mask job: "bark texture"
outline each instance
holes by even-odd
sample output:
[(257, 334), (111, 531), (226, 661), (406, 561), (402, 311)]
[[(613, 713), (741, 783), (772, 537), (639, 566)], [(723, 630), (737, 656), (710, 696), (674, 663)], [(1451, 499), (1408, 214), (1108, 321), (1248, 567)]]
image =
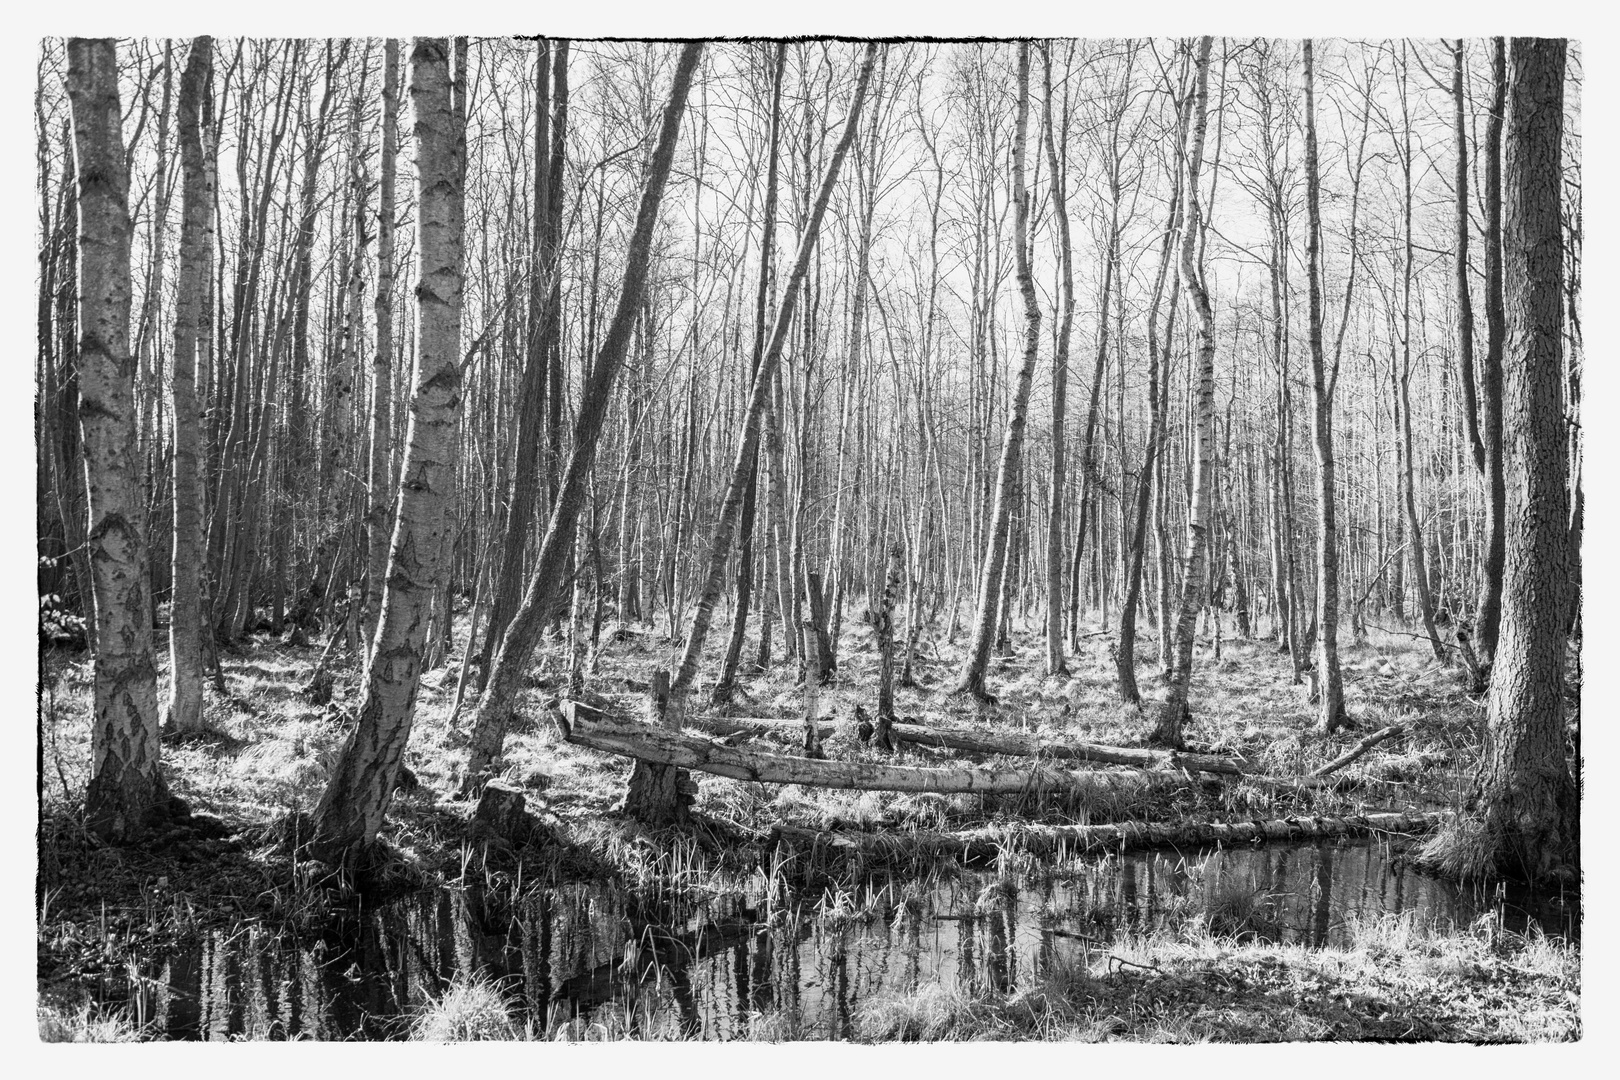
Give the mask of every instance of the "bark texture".
[(173, 530), (171, 571), (170, 662), (171, 678), (167, 709), (167, 724), (176, 731), (195, 732), (203, 729), (204, 629), (207, 623), (203, 597), (205, 546), (202, 517), (203, 496), (199, 462), (199, 425), (195, 386), (199, 365), (206, 365), (207, 298), (213, 262), (212, 145), (212, 38), (203, 35), (193, 40), (181, 81), (177, 112), (182, 174), (182, 227), (176, 300), (170, 406), (173, 428)]
[(105, 841), (117, 843), (138, 839), (166, 804), (166, 788), (159, 770), (159, 728), (145, 514), (136, 451), (135, 359), (129, 343), (131, 225), (128, 209), (129, 176), (122, 133), (116, 44), (112, 39), (72, 39), (66, 45), (78, 198), (78, 302), (79, 408), (89, 512), (88, 543), (94, 599), (95, 638), (91, 777), (86, 794), (86, 825)]
[[(1200, 178), (1207, 122), (1208, 74), (1212, 37), (1204, 35), (1197, 46), (1195, 90), (1189, 135), (1184, 195), (1186, 202), (1181, 251), (1181, 276), (1198, 318), (1193, 487), (1174, 636), (1173, 667), (1152, 738), (1159, 743), (1179, 748), (1183, 741), (1182, 727), (1189, 716), (1188, 698), (1197, 618), (1204, 599), (1206, 562), (1213, 486), (1214, 444), (1214, 317), (1198, 260), (1198, 239), (1201, 229)], [(1161, 633), (1169, 634), (1169, 627), (1161, 627)]]
[(446, 570), (446, 535), (453, 526), (451, 508), (461, 395), (460, 347), (463, 277), (464, 120), (456, 106), (449, 65), (450, 43), (444, 38), (416, 38), (411, 49), (411, 80), (418, 193), (416, 370), (409, 431), (401, 475), (397, 517), (379, 623), (357, 713), (357, 723), (343, 747), (315, 815), (314, 854), (330, 863), (361, 857), (375, 841), (398, 779), (413, 719), (433, 598)]
[(377, 340), (372, 362), (370, 450), (368, 484), (367, 538), (368, 544), (365, 607), (363, 626), (369, 649), (382, 606), (391, 532), (391, 517), (396, 491), (392, 467), (391, 360), (394, 346), (392, 298), (394, 273), (394, 244), (396, 204), (397, 104), (399, 85), (399, 40), (385, 39), (378, 222), (378, 267), (374, 314)]
[(1508, 443), (1506, 555), (1501, 633), (1488, 704), (1488, 740), (1479, 810), (1486, 824), (1497, 866), (1536, 879), (1578, 864), (1579, 814), (1575, 788), (1566, 762), (1564, 692), (1571, 558), (1568, 542), (1569, 493), (1562, 350), (1563, 241), (1560, 217), (1565, 42), (1561, 39), (1514, 38), (1509, 49), (1505, 173), (1504, 286), (1508, 364), (1504, 403)]

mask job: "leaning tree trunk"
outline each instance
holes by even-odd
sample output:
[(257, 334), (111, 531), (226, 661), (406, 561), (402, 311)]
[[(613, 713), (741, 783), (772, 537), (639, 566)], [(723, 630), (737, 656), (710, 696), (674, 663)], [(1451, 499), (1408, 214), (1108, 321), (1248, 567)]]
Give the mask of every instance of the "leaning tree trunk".
[(605, 416), (612, 399), (613, 382), (627, 352), (643, 296), (658, 212), (674, 156), (681, 119), (703, 44), (694, 42), (682, 48), (630, 240), (619, 300), (609, 329), (580, 393), (572, 449), (528, 588), (496, 651), (472, 727), (469, 760), (462, 790), (469, 795), (480, 790), (499, 756), (521, 682), (542, 631), (555, 612), (566, 577), (565, 568)]
[(128, 171), (122, 134), (115, 40), (74, 38), (68, 42), (68, 85), (77, 165), (79, 232), (79, 413), (88, 492), (90, 557), (95, 620), (94, 695), (91, 776), (86, 794), (86, 825), (103, 840), (117, 843), (137, 839), (168, 800), (159, 767), (159, 715), (151, 639), (152, 611), (145, 517), (136, 452), (135, 360), (129, 347), (131, 224), (128, 211)]
[(476, 663), (479, 671), (485, 673), (522, 596), (522, 568), (542, 479), (540, 468), (549, 376), (546, 325), (549, 291), (543, 285), (552, 272), (547, 223), (550, 217), (550, 170), (562, 164), (549, 161), (549, 43), (542, 39), (538, 47), (536, 83), (534, 222), (531, 244), (532, 265), (529, 284), (529, 306), (524, 366), (519, 388), (516, 424), (511, 449), (513, 464), (499, 564), (494, 578), (489, 623)]
[(1488, 710), (1488, 748), (1483, 765), (1479, 806), (1497, 867), (1538, 878), (1578, 863), (1579, 806), (1566, 761), (1564, 694), (1570, 564), (1577, 555), (1568, 546), (1569, 485), (1562, 355), (1563, 242), (1560, 219), (1565, 43), (1562, 39), (1514, 38), (1510, 47), (1505, 179), (1505, 284), (1507, 353), (1520, 361), (1508, 366), (1504, 403), (1511, 444), (1508, 459), (1509, 507), (1501, 637), (1492, 676)]
[(1319, 174), (1315, 117), (1313, 46), (1308, 38), (1304, 43), (1307, 211), (1307, 255), (1309, 286), (1309, 343), (1311, 352), (1313, 401), (1312, 430), (1318, 477), (1317, 596), (1317, 669), (1315, 674), (1322, 727), (1329, 735), (1347, 723), (1341, 674), (1337, 650), (1338, 572), (1331, 392), (1323, 349), (1320, 247)]
[[(860, 113), (879, 48), (873, 43), (866, 48), (845, 128), (829, 162), (822, 186), (805, 225), (768, 346), (753, 379), (738, 448), (711, 543), (706, 572), (680, 663), (672, 682), (664, 716), (665, 726), (679, 728), (685, 713), (686, 699), (695, 680), (705, 637), (722, 588), (723, 574), (758, 451), (761, 422), (793, 320), (796, 297), (807, 275), (822, 222), (839, 172), (858, 129)], [(640, 761), (631, 776), (627, 796), (645, 790), (667, 793), (680, 788), (664, 779), (661, 771), (670, 766)], [(626, 807), (633, 806), (638, 817), (653, 825), (679, 817), (679, 807), (667, 799), (627, 798)], [(817, 655), (824, 658), (828, 652), (821, 636), (827, 626), (825, 608), (814, 601), (820, 594), (814, 573), (805, 575), (811, 593)], [(818, 666), (805, 671), (812, 720), (819, 681)]]
[(169, 726), (177, 731), (195, 732), (203, 729), (204, 642), (205, 610), (202, 601), (202, 572), (206, 554), (202, 520), (202, 489), (198, 460), (199, 426), (195, 387), (198, 364), (207, 360), (200, 338), (206, 330), (207, 283), (212, 273), (213, 245), (212, 211), (213, 197), (204, 149), (212, 119), (212, 38), (202, 35), (194, 40), (182, 78), (177, 111), (182, 168), (182, 227), (179, 276), (177, 284), (171, 387), (173, 505), (172, 586), (170, 628), (171, 678), (167, 710)]
[(879, 48), (874, 44), (867, 48), (858, 77), (853, 100), (841, 138), (833, 153), (819, 193), (804, 230), (790, 275), (782, 291), (782, 301), (768, 347), (753, 380), (736, 457), (733, 464), (709, 550), (704, 583), (687, 633), (684, 652), (671, 686), (669, 713), (678, 719), (683, 711), (685, 697), (694, 682), (705, 637), (722, 589), (724, 568), (729, 557), (746, 488), (759, 443), (761, 421), (770, 393), (771, 381), (780, 362), (796, 308), (796, 298), (810, 266), (820, 228), (839, 173), (857, 129), (861, 108)]
[[(1197, 616), (1203, 602), (1214, 461), (1214, 322), (1211, 304), (1197, 260), (1201, 215), (1199, 183), (1207, 123), (1208, 73), (1212, 36), (1201, 37), (1196, 60), (1196, 86), (1187, 156), (1187, 171), (1184, 190), (1187, 208), (1182, 230), (1181, 275), (1198, 316), (1197, 391), (1195, 414), (1194, 482), (1174, 639), (1173, 668), (1153, 735), (1154, 741), (1177, 748), (1183, 744), (1182, 726), (1189, 717), (1188, 696)], [(1169, 634), (1169, 627), (1161, 627), (1161, 633)]]
[(452, 499), (461, 399), (460, 345), (463, 277), (464, 118), (455, 107), (446, 38), (416, 38), (412, 46), (411, 79), (418, 186), (416, 384), (397, 506), (397, 515), (379, 623), (357, 713), (357, 723), (343, 747), (315, 815), (314, 854), (330, 863), (360, 858), (375, 841), (400, 773), (413, 717), (432, 602), (445, 573), (446, 536), (453, 526)]
[[(748, 463), (739, 529), (735, 608), (730, 636), (720, 674), (712, 693), (712, 702), (719, 704), (730, 700), (740, 659), (753, 592), (754, 525), (758, 498), (760, 453), (757, 446)], [(750, 379), (758, 378), (766, 345), (766, 325), (774, 251), (782, 83), (787, 44), (778, 42), (773, 67), (766, 186), (760, 254), (760, 270), (756, 295), (755, 326)], [(768, 657), (770, 629), (768, 620), (761, 624), (762, 655)]]
[(1015, 489), (1018, 485), (1028, 402), (1039, 345), (1041, 315), (1028, 256), (1029, 196), (1025, 182), (1025, 148), (1029, 103), (1029, 43), (1020, 42), (1017, 116), (1014, 132), (1013, 157), (1014, 238), (1017, 278), (1025, 312), (1024, 358), (1019, 370), (997, 477), (993, 514), (980, 582), (973, 632), (957, 688), (983, 701), (988, 698), (985, 675), (996, 630)]

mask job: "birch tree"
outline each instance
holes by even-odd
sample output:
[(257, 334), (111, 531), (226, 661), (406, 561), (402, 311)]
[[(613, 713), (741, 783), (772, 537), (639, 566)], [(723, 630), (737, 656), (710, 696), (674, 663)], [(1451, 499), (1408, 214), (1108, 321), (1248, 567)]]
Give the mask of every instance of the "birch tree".
[(996, 632), (1014, 493), (1020, 473), (1028, 402), (1040, 340), (1041, 312), (1030, 267), (1028, 250), (1029, 194), (1025, 182), (1026, 139), (1029, 105), (1029, 43), (1018, 44), (1018, 101), (1014, 133), (1012, 180), (1016, 274), (1024, 308), (1024, 353), (1014, 390), (997, 475), (993, 510), (978, 588), (978, 598), (967, 653), (956, 688), (982, 701), (990, 698), (984, 680)]
[(135, 358), (129, 349), (131, 226), (128, 208), (129, 173), (122, 131), (117, 50), (113, 39), (69, 39), (67, 86), (71, 105), (79, 217), (78, 294), (79, 412), (88, 496), (90, 562), (94, 595), (95, 639), (91, 777), (86, 794), (86, 825), (103, 840), (116, 843), (137, 840), (167, 808), (167, 788), (159, 769), (159, 719), (151, 634), (153, 614), (149, 586), (149, 558), (136, 448)]
[(1323, 337), (1320, 196), (1314, 69), (1312, 40), (1304, 40), (1306, 172), (1308, 225), (1306, 239), (1309, 306), (1309, 341), (1312, 371), (1312, 432), (1318, 479), (1317, 536), (1317, 655), (1314, 681), (1322, 727), (1329, 735), (1347, 723), (1337, 645), (1338, 591), (1338, 554), (1332, 400), (1333, 389), (1324, 356)]
[[(1212, 498), (1214, 454), (1214, 315), (1198, 256), (1202, 218), (1200, 180), (1207, 124), (1208, 70), (1213, 37), (1201, 37), (1195, 55), (1194, 93), (1187, 139), (1186, 178), (1183, 190), (1186, 206), (1182, 225), (1180, 274), (1198, 318), (1194, 411), (1195, 433), (1192, 494), (1173, 641), (1173, 667), (1152, 737), (1155, 742), (1178, 748), (1183, 745), (1183, 725), (1190, 717), (1188, 699), (1197, 617), (1204, 600), (1205, 572)], [(1160, 632), (1171, 638), (1168, 624)]]
[(170, 690), (167, 705), (168, 725), (176, 731), (195, 732), (203, 730), (204, 645), (203, 636), (207, 623), (203, 592), (205, 541), (202, 519), (202, 486), (199, 468), (199, 422), (195, 388), (199, 366), (206, 372), (208, 281), (212, 274), (214, 243), (213, 215), (212, 118), (213, 42), (209, 36), (194, 38), (180, 84), (177, 114), (182, 173), (180, 259), (176, 296), (170, 402), (173, 431), (172, 477), (173, 489), (172, 587), (170, 623)]
[(376, 839), (397, 783), (415, 709), (432, 600), (444, 574), (445, 535), (453, 523), (450, 503), (462, 393), (460, 342), (462, 326), (463, 256), (464, 117), (457, 107), (450, 66), (450, 41), (442, 38), (415, 38), (410, 59), (418, 201), (416, 288), (417, 303), (415, 387), (380, 619), (357, 711), (357, 723), (344, 744), (315, 813), (313, 853), (329, 862), (361, 860)]

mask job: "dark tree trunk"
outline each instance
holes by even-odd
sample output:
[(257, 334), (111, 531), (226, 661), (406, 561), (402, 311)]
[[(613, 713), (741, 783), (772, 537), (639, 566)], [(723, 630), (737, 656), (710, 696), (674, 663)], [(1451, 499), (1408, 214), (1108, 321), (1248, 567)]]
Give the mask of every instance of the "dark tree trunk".
[(1479, 806), (1497, 867), (1537, 878), (1578, 865), (1579, 813), (1577, 794), (1566, 762), (1564, 693), (1570, 560), (1568, 537), (1569, 486), (1562, 353), (1563, 242), (1560, 217), (1565, 43), (1562, 39), (1514, 38), (1509, 53), (1504, 232), (1506, 352), (1518, 361), (1508, 367), (1504, 401), (1506, 428), (1512, 441), (1508, 456), (1509, 522), (1501, 631), (1488, 708), (1488, 740)]
[(194, 39), (181, 82), (177, 113), (182, 167), (182, 226), (179, 279), (177, 283), (170, 409), (173, 426), (173, 500), (172, 589), (170, 625), (171, 681), (167, 709), (169, 726), (178, 731), (194, 732), (203, 729), (204, 631), (207, 624), (202, 581), (205, 551), (202, 517), (202, 483), (199, 467), (199, 425), (195, 388), (198, 366), (206, 364), (207, 284), (213, 270), (213, 203), (210, 131), (212, 124), (212, 39), (204, 36)]
[(522, 678), (543, 630), (555, 613), (567, 575), (565, 571), (606, 411), (611, 403), (613, 383), (629, 347), (634, 324), (641, 307), (657, 217), (675, 151), (681, 119), (702, 46), (693, 42), (682, 49), (630, 240), (626, 267), (617, 307), (606, 336), (581, 389), (571, 454), (552, 511), (535, 569), (520, 605), (495, 652), (486, 686), (472, 725), (470, 758), (462, 789), (470, 795), (479, 789), (499, 757)]
[[(786, 43), (777, 42), (773, 67), (766, 187), (760, 255), (760, 268), (755, 311), (755, 334), (749, 380), (758, 379), (766, 345), (766, 323), (774, 249), (782, 85), (786, 54)], [(758, 497), (760, 453), (757, 446), (748, 464), (739, 526), (735, 611), (729, 639), (720, 674), (712, 693), (712, 700), (717, 704), (730, 700), (740, 659), (753, 590), (754, 527)], [(762, 625), (762, 655), (768, 658), (769, 625)]]
[(1506, 105), (1506, 63), (1504, 38), (1492, 38), (1493, 95), (1485, 136), (1485, 244), (1487, 341), (1479, 388), (1486, 467), (1486, 549), (1478, 604), (1477, 647), (1483, 665), (1490, 666), (1496, 652), (1501, 618), (1505, 552), (1506, 483), (1503, 449), (1503, 358), (1505, 331), (1503, 280), (1501, 141)]

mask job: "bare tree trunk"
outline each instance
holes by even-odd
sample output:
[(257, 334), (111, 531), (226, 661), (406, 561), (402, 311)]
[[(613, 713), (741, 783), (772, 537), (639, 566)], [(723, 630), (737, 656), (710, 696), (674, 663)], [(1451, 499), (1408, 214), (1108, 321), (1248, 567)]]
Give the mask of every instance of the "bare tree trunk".
[(1504, 38), (1492, 38), (1493, 97), (1486, 126), (1485, 153), (1485, 245), (1487, 341), (1479, 388), (1482, 412), (1486, 483), (1486, 546), (1477, 612), (1477, 641), (1481, 662), (1489, 668), (1496, 653), (1501, 618), (1505, 555), (1505, 524), (1506, 498), (1503, 427), (1503, 358), (1505, 330), (1503, 283), (1501, 140), (1506, 104), (1506, 66)]
[(1196, 60), (1196, 89), (1188, 143), (1186, 191), (1187, 209), (1182, 232), (1181, 275), (1199, 318), (1195, 424), (1194, 479), (1175, 635), (1174, 667), (1152, 740), (1175, 748), (1183, 745), (1182, 726), (1189, 718), (1188, 697), (1196, 620), (1204, 598), (1204, 583), (1213, 477), (1214, 321), (1210, 300), (1194, 255), (1202, 221), (1199, 187), (1207, 119), (1208, 69), (1213, 37), (1200, 38)]
[(1041, 315), (1028, 256), (1029, 195), (1025, 183), (1025, 149), (1029, 104), (1029, 43), (1019, 43), (1019, 87), (1013, 151), (1013, 196), (1015, 204), (1014, 238), (1018, 284), (1023, 300), (1025, 317), (1024, 356), (1018, 374), (998, 471), (993, 513), (980, 581), (973, 631), (957, 689), (984, 701), (989, 698), (985, 683), (985, 673), (994, 640), (1015, 490), (1019, 479), (1028, 401), (1039, 344)]
[(1563, 242), (1560, 219), (1565, 43), (1562, 39), (1514, 38), (1510, 46), (1505, 164), (1505, 288), (1508, 353), (1523, 360), (1508, 367), (1504, 402), (1513, 445), (1507, 461), (1512, 499), (1501, 630), (1488, 707), (1488, 741), (1478, 811), (1488, 831), (1489, 854), (1498, 868), (1538, 878), (1578, 866), (1579, 814), (1577, 795), (1566, 764), (1564, 693), (1570, 560), (1567, 531), (1569, 500), (1562, 351)]
[[(758, 448), (761, 420), (770, 391), (771, 380), (780, 362), (794, 314), (796, 295), (808, 271), (823, 218), (841, 167), (858, 127), (860, 113), (879, 48), (874, 44), (867, 48), (857, 79), (855, 93), (842, 135), (835, 149), (799, 245), (766, 353), (753, 379), (737, 453), (709, 549), (705, 575), (679, 667), (671, 683), (670, 711), (683, 716), (686, 695), (696, 678), (702, 647), (721, 589), (726, 561), (729, 557), (748, 477)], [(824, 629), (825, 620), (817, 620)]]
[(361, 859), (375, 841), (399, 777), (412, 723), (431, 608), (446, 571), (446, 536), (454, 524), (451, 506), (461, 402), (460, 346), (464, 252), (462, 207), (465, 163), (465, 119), (450, 77), (450, 41), (440, 38), (416, 38), (412, 46), (411, 79), (418, 186), (416, 385), (401, 477), (397, 517), (379, 623), (357, 713), (357, 725), (345, 743), (315, 813), (313, 851), (320, 859), (335, 863)]
[(1337, 647), (1338, 571), (1332, 418), (1332, 390), (1328, 378), (1322, 340), (1322, 311), (1320, 249), (1319, 173), (1316, 132), (1313, 49), (1310, 38), (1304, 44), (1307, 211), (1309, 217), (1306, 240), (1309, 286), (1309, 343), (1311, 352), (1313, 388), (1313, 440), (1318, 474), (1317, 557), (1318, 580), (1316, 614), (1318, 628), (1316, 681), (1323, 729), (1330, 734), (1347, 724)]
[(1476, 468), (1484, 475), (1486, 469), (1485, 453), (1479, 429), (1474, 349), (1474, 320), (1468, 270), (1470, 237), (1467, 138), (1464, 86), (1465, 60), (1463, 39), (1459, 38), (1452, 44), (1453, 64), (1452, 89), (1456, 146), (1454, 182), (1456, 203), (1454, 269), (1459, 337), (1458, 345), (1465, 427)]
[(604, 418), (612, 399), (612, 384), (628, 350), (634, 325), (641, 307), (657, 217), (675, 151), (680, 122), (703, 44), (689, 43), (680, 54), (629, 245), (625, 272), (616, 310), (604, 341), (580, 391), (572, 450), (542, 543), (538, 561), (522, 601), (496, 651), (473, 724), (468, 766), (462, 790), (469, 795), (480, 790), (499, 757), (522, 678), (544, 628), (553, 618), (566, 577), (565, 570)]
[(182, 226), (179, 279), (177, 283), (170, 409), (173, 426), (173, 504), (172, 589), (170, 625), (171, 681), (167, 709), (168, 725), (176, 731), (193, 732), (203, 730), (204, 632), (206, 625), (202, 577), (206, 554), (202, 520), (202, 490), (198, 460), (198, 413), (194, 387), (198, 365), (207, 363), (205, 335), (208, 280), (213, 272), (213, 204), (210, 131), (212, 124), (212, 38), (201, 36), (193, 40), (181, 82), (177, 113), (182, 166)]
[(890, 729), (894, 721), (894, 689), (895, 669), (893, 613), (904, 576), (904, 549), (899, 542), (890, 545), (886, 579), (881, 601), (870, 613), (869, 620), (878, 638), (879, 670), (877, 705), (876, 743), (882, 749), (891, 751)]
[[(1067, 176), (1056, 151), (1058, 135), (1055, 131), (1051, 101), (1053, 94), (1051, 54), (1051, 41), (1042, 44), (1044, 129), (1047, 160), (1052, 176), (1053, 213), (1056, 220), (1061, 279), (1061, 315), (1053, 359), (1052, 406), (1052, 464), (1046, 544), (1047, 625), (1046, 674), (1053, 676), (1066, 675), (1062, 617), (1064, 593), (1063, 560), (1063, 533), (1065, 470), (1065, 425), (1067, 373), (1074, 312), (1072, 257), (1065, 184)], [(1067, 138), (1066, 127), (1061, 136)]]
[[(1168, 381), (1169, 342), (1160, 343), (1158, 320), (1166, 279), (1174, 258), (1174, 241), (1180, 205), (1179, 177), (1172, 192), (1169, 216), (1161, 245), (1159, 266), (1147, 315), (1149, 366), (1149, 428), (1134, 498), (1134, 520), (1119, 618), (1119, 635), (1115, 655), (1118, 694), (1123, 703), (1140, 705), (1140, 694), (1135, 673), (1136, 618), (1143, 574), (1150, 509), (1155, 475), (1161, 468), (1164, 434), (1164, 405), (1162, 388)], [(1171, 303), (1173, 308), (1176, 298), (1173, 290)]]
[(390, 37), (384, 41), (384, 78), (382, 108), (381, 167), (378, 221), (378, 274), (374, 310), (377, 338), (372, 367), (370, 455), (368, 485), (370, 495), (366, 526), (368, 535), (367, 586), (362, 628), (369, 649), (381, 609), (388, 558), (395, 484), (392, 467), (392, 387), (394, 234), (397, 140), (397, 102), (399, 91), (399, 41)]
[(167, 790), (159, 768), (159, 725), (144, 507), (140, 492), (134, 388), (135, 362), (129, 344), (131, 224), (128, 209), (129, 176), (121, 127), (116, 41), (75, 38), (67, 41), (68, 85), (77, 166), (78, 234), (79, 413), (88, 490), (90, 557), (96, 629), (91, 776), (86, 794), (86, 825), (105, 842), (122, 843), (139, 838), (167, 806)]
[(517, 423), (511, 449), (514, 461), (506, 508), (505, 529), (498, 570), (494, 580), (489, 626), (479, 654), (478, 669), (487, 675), (490, 661), (520, 600), (524, 559), (541, 479), (542, 440), (549, 377), (546, 327), (548, 294), (545, 284), (554, 270), (548, 240), (550, 169), (562, 165), (549, 159), (549, 99), (550, 43), (542, 39), (538, 46), (536, 89), (534, 211), (528, 303), (529, 307), (525, 360), (519, 393)]
[(1416, 503), (1409, 387), (1411, 370), (1412, 334), (1412, 287), (1414, 272), (1411, 123), (1407, 113), (1405, 46), (1403, 42), (1401, 75), (1399, 89), (1403, 123), (1400, 158), (1403, 182), (1404, 255), (1402, 262), (1402, 351), (1400, 369), (1395, 378), (1395, 390), (1399, 415), (1399, 443), (1406, 527), (1410, 535), (1409, 553), (1422, 622), (1435, 659), (1445, 661), (1446, 653), (1436, 631), (1434, 602), (1431, 590), (1423, 539)]
[[(740, 658), (753, 589), (754, 520), (758, 497), (760, 456), (756, 438), (756, 446), (748, 463), (739, 527), (736, 598), (730, 637), (719, 677), (712, 692), (712, 700), (717, 704), (730, 700)], [(782, 85), (786, 54), (786, 42), (777, 42), (773, 67), (766, 186), (760, 256), (760, 269), (755, 312), (755, 335), (750, 378), (757, 380), (766, 346), (766, 323), (774, 249)], [(762, 635), (768, 639), (769, 627), (767, 622), (762, 627)], [(761, 647), (768, 658), (768, 640)]]

